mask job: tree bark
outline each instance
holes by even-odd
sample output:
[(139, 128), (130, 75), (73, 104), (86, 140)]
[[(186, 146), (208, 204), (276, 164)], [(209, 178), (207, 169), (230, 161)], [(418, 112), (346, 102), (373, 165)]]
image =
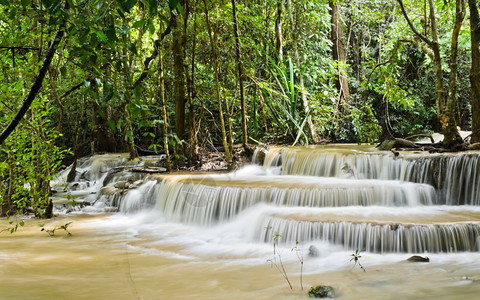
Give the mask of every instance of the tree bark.
[(277, 0), (277, 16), (275, 22), (275, 30), (276, 46), (276, 50), (278, 57), (279, 61), (283, 61), (283, 34), (282, 30), (283, 24), (282, 25), (283, 0)]
[(457, 103), (457, 99), (456, 95), (457, 91), (458, 53), (458, 39), (460, 31), (466, 12), (466, 4), (465, 0), (456, 0), (456, 6), (455, 23), (451, 39), (450, 60), (449, 64), (450, 68), (449, 85), (449, 89), (445, 111), (444, 115), (447, 122), (444, 131), (444, 135), (445, 137), (443, 142), (445, 148), (451, 148), (458, 144), (462, 144), (463, 142), (457, 128), (455, 116), (455, 110)]
[(470, 15), (471, 46), (471, 61), (472, 59), (470, 74), (471, 92), (472, 114), (472, 133), (471, 142), (474, 143), (480, 142), (480, 17), (476, 0), (468, 0)]
[[(185, 87), (184, 52), (182, 23), (180, 17), (177, 16), (172, 30), (173, 36), (173, 41), (172, 48), (174, 60), (174, 88), (175, 110), (175, 132), (180, 141), (185, 139), (185, 118), (186, 96)], [(184, 152), (181, 148), (180, 151)]]
[(163, 56), (162, 45), (160, 44), (158, 48), (159, 49), (160, 77), (160, 97), (162, 110), (163, 124), (163, 139), (164, 147), (166, 158), (166, 167), (169, 172), (172, 168), (168, 142), (168, 129), (167, 106), (165, 96), (165, 82), (164, 73)]
[(172, 27), (173, 27), (175, 22), (176, 22), (176, 17), (172, 14), (170, 18), (170, 20), (169, 24), (165, 30), (162, 33), (158, 39), (154, 41), (154, 49), (150, 56), (145, 59), (143, 64), (145, 65), (141, 74), (134, 83), (131, 89), (134, 89), (139, 85), (147, 78), (149, 70), (150, 62), (155, 59), (158, 55), (159, 48), (161, 43), (166, 36), (171, 33)]
[(219, 66), (217, 48), (210, 23), (207, 4), (206, 0), (203, 0), (204, 4), (206, 23), (212, 50), (212, 55), (214, 66), (214, 70), (216, 90), (216, 94), (219, 113), (221, 130), (222, 132), (222, 139), (225, 152), (225, 157), (227, 165), (230, 170), (233, 166), (232, 158), (227, 140), (227, 136), (226, 132), (225, 125), (221, 100), (220, 90), (219, 75), (218, 76)]
[(333, 60), (337, 61), (339, 63), (338, 70), (338, 78), (337, 87), (340, 94), (339, 99), (345, 101), (349, 96), (349, 92), (348, 77), (347, 70), (345, 66), (346, 62), (345, 47), (343, 43), (343, 27), (340, 21), (338, 9), (339, 1), (331, 1), (329, 2), (331, 10), (331, 29), (332, 51)]
[(232, 0), (233, 18), (233, 24), (235, 40), (236, 58), (237, 67), (239, 84), (240, 94), (241, 117), (242, 137), (242, 143), (243, 147), (247, 147), (248, 137), (246, 117), (246, 105), (244, 92), (243, 71), (243, 67), (241, 61), (241, 54), (240, 43), (239, 39), (238, 26), (235, 0)]
[[(432, 58), (435, 75), (436, 97), (436, 106), (437, 116), (444, 130), (444, 138), (443, 143), (445, 148), (451, 148), (463, 142), (458, 132), (454, 115), (455, 107), (457, 100), (454, 93), (449, 93), (447, 105), (445, 102), (445, 95), (442, 62), (438, 38), (438, 33), (435, 11), (434, 0), (428, 0), (429, 6), (429, 16), (431, 27), (431, 39), (417, 30), (411, 21), (407, 14), (402, 0), (397, 0), (400, 6), (403, 15), (415, 36), (429, 47), (424, 47), (420, 44), (420, 48)], [(457, 62), (458, 36), (461, 25), (463, 21), (465, 10), (465, 0), (456, 0), (456, 16), (455, 25), (452, 34), (450, 60), (450, 68), (454, 68), (451, 72), (449, 83), (449, 91), (456, 90)]]

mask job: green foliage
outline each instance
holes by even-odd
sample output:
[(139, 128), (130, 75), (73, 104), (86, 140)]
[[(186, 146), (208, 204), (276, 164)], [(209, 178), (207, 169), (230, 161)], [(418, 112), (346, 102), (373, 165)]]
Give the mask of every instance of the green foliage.
[(1, 185), (0, 204), (6, 206), (9, 211), (12, 204), (16, 210), (20, 212), (28, 206), (32, 207), (40, 217), (49, 203), (50, 182), (53, 178), (54, 173), (59, 169), (62, 159), (66, 152), (55, 146), (55, 140), (60, 134), (53, 128), (51, 128), (51, 121), (48, 117), (51, 107), (46, 97), (40, 96), (39, 101), (34, 104), (28, 117), (11, 137), (7, 140), (2, 148), (0, 168), (0, 176), (3, 180)]
[(298, 87), (295, 83), (294, 65), (291, 59), (287, 59), (288, 66), (277, 58), (278, 63), (269, 55), (265, 53), (272, 66), (268, 70), (272, 78), (272, 83), (262, 82), (260, 86), (264, 101), (271, 113), (274, 121), (274, 125), (279, 127), (292, 140), (294, 145), (299, 141), (308, 145), (309, 139), (305, 130), (305, 126), (309, 112), (300, 113), (301, 109)]
[(375, 112), (371, 106), (367, 104), (364, 104), (361, 109), (352, 108), (351, 114), (352, 120), (353, 130), (355, 133), (357, 138), (357, 142), (373, 143), (377, 141), (382, 131), (382, 127), (378, 124), (378, 120), (376, 119)]
[(4, 229), (0, 230), (0, 233), (5, 231), (10, 233), (12, 234), (16, 232), (20, 228), (18, 227), (23, 227), (25, 225), (25, 221), (23, 220), (19, 221), (21, 222), (15, 222), (15, 225), (13, 225), (14, 221), (9, 221), (9, 225), (12, 225), (12, 227), (8, 227)]
[[(143, 148), (158, 150), (164, 147), (163, 136), (175, 131), (174, 70), (171, 31), (165, 31), (171, 23), (171, 16), (176, 16), (185, 49), (184, 59), (187, 118), (186, 124), (189, 137), (196, 137), (200, 146), (217, 146), (221, 141), (218, 107), (214, 93), (212, 58), (202, 2), (137, 0), (68, 0), (69, 8), (64, 7), (65, 0), (16, 0), (1, 1), (0, 42), (0, 89), (1, 125), (7, 124), (31, 86), (41, 64), (53, 32), (65, 25), (66, 37), (59, 46), (41, 92), (41, 102), (48, 103), (48, 109), (35, 108), (10, 140), (2, 147), (0, 167), (3, 213), (10, 209), (10, 205), (28, 206), (32, 198), (42, 208), (46, 199), (38, 192), (43, 182), (26, 173), (34, 170), (31, 164), (48, 166), (36, 168), (36, 173), (54, 169), (60, 156), (54, 152), (74, 148), (93, 138), (93, 146), (77, 149), (82, 156), (92, 151), (129, 151), (132, 141)], [(299, 0), (283, 2), (282, 24), (284, 61), (279, 60), (274, 48), (277, 1), (237, 2), (237, 13), (246, 97), (249, 135), (255, 140), (267, 142), (308, 144), (316, 134), (320, 140), (339, 142), (373, 142), (386, 135), (403, 136), (436, 130), (435, 89), (431, 58), (414, 43), (402, 42), (397, 50), (397, 40), (411, 40), (411, 33), (395, 2), (361, 1), (337, 1), (343, 32), (346, 62), (334, 61), (332, 57), (330, 2)], [(218, 44), (219, 75), (222, 101), (229, 103), (229, 111), (224, 112), (232, 122), (231, 134), (235, 143), (240, 136), (241, 118), (231, 3), (208, 0), (210, 21)], [(463, 121), (462, 128), (468, 129), (471, 118), (469, 71), (470, 31), (466, 21), (459, 36), (459, 75), (457, 119)], [(455, 13), (453, 2), (436, 1), (441, 57), (449, 56), (451, 25)], [(425, 27), (423, 2), (405, 1), (413, 23), (422, 32), (429, 32)], [(165, 132), (159, 117), (162, 113), (160, 97), (160, 73), (159, 52), (163, 60), (163, 75), (169, 128)], [(346, 99), (339, 98), (338, 78), (339, 69), (346, 69), (351, 96)], [(188, 148), (190, 140), (181, 141), (173, 133), (168, 136), (168, 144)], [(445, 80), (450, 76), (446, 58), (443, 64)], [(37, 146), (39, 139), (28, 133), (43, 134), (43, 141)], [(141, 84), (134, 84), (141, 75), (147, 75)], [(18, 165), (26, 172), (11, 168)], [(52, 131), (57, 125), (61, 132)], [(56, 157), (49, 162), (47, 156)]]
[(67, 234), (67, 236), (71, 236), (72, 235), (68, 228), (72, 222), (68, 222), (64, 224), (59, 226), (55, 226), (54, 228), (50, 229), (46, 229), (45, 227), (45, 223), (39, 224), (39, 227), (41, 227), (41, 231), (45, 231), (49, 236), (55, 236), (55, 232), (58, 230), (64, 230)]

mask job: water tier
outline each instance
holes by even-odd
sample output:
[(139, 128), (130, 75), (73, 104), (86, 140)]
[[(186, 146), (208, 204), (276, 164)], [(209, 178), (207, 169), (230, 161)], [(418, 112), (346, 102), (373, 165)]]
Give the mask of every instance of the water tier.
[(436, 154), (403, 152), (397, 157), (387, 151), (377, 151), (373, 148), (363, 146), (362, 151), (346, 148), (331, 149), (315, 148), (273, 148), (268, 151), (264, 163), (264, 168), (281, 167), (281, 174), (286, 175), (301, 175), (363, 179), (397, 180), (430, 184), (437, 190), (439, 195), (438, 204), (455, 205), (480, 205), (480, 156), (479, 152)]

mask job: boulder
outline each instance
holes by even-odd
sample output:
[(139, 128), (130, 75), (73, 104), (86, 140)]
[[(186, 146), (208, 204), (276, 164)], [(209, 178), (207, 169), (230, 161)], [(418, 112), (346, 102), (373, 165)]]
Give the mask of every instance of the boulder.
[(413, 142), (407, 140), (405, 139), (396, 138), (392, 139), (389, 139), (384, 141), (379, 145), (376, 147), (380, 150), (390, 151), (393, 148), (400, 150), (401, 149), (416, 150), (421, 149), (421, 146)]
[(309, 250), (308, 255), (308, 256), (313, 257), (318, 257), (319, 255), (319, 249), (313, 245), (311, 245), (308, 250)]
[(474, 143), (469, 146), (469, 150), (480, 150), (480, 143)]
[(427, 256), (423, 257), (415, 255), (407, 259), (408, 262), (428, 262), (430, 261), (428, 257)]
[(335, 291), (333, 287), (324, 285), (319, 285), (314, 287), (313, 288), (312, 286), (308, 292), (309, 297), (318, 298), (335, 298)]

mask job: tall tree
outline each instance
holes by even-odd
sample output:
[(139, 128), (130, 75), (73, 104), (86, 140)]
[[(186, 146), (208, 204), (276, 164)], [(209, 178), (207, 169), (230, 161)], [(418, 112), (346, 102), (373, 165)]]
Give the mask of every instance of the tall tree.
[(480, 142), (480, 17), (476, 0), (468, 0), (470, 15), (471, 50), (471, 65), (470, 74), (471, 92), (472, 114), (472, 133), (471, 142)]
[(214, 74), (216, 91), (217, 105), (219, 113), (221, 130), (222, 132), (222, 140), (224, 148), (225, 154), (225, 158), (229, 169), (231, 169), (233, 165), (232, 158), (229, 145), (227, 141), (227, 136), (224, 119), (222, 106), (222, 102), (220, 93), (219, 70), (219, 66), (217, 46), (216, 42), (215, 33), (213, 32), (208, 12), (207, 0), (203, 0), (204, 4), (206, 24), (211, 47), (211, 53), (213, 61)]
[[(174, 84), (175, 110), (175, 132), (180, 141), (185, 140), (185, 124), (186, 92), (185, 87), (186, 81), (184, 64), (185, 56), (185, 42), (186, 40), (184, 26), (187, 23), (182, 21), (181, 15), (176, 15), (175, 22), (172, 31), (173, 38), (172, 49), (174, 61), (174, 77), (175, 75)], [(180, 2), (183, 7), (186, 1), (180, 1)], [(183, 153), (183, 146), (182, 149), (177, 149)], [(189, 16), (185, 15), (183, 16), (185, 19)]]
[(282, 18), (283, 10), (283, 0), (277, 0), (277, 13), (275, 23), (275, 30), (276, 52), (280, 61), (283, 61), (283, 22)]
[(339, 9), (340, 5), (339, 0), (330, 0), (329, 4), (331, 9), (331, 32), (332, 50), (333, 60), (338, 61), (338, 78), (337, 87), (339, 91), (340, 100), (346, 100), (350, 95), (346, 65), (347, 59), (346, 61), (345, 47), (343, 41), (344, 35), (343, 31), (343, 27), (340, 16)]
[[(442, 64), (442, 59), (438, 34), (437, 19), (434, 0), (428, 0), (428, 19), (430, 26), (423, 32), (430, 32), (430, 38), (415, 27), (407, 13), (404, 4), (402, 0), (397, 0), (400, 6), (403, 15), (415, 37), (412, 43), (417, 44), (432, 60), (435, 73), (436, 101), (437, 116), (444, 129), (444, 147), (451, 148), (457, 144), (461, 144), (462, 140), (457, 128), (455, 118), (456, 95), (451, 93), (449, 97), (445, 97), (444, 82)], [(455, 74), (450, 75), (449, 84), (449, 90), (456, 90), (457, 81), (456, 83), (458, 37), (465, 14), (465, 0), (456, 0), (456, 6), (455, 22), (451, 39), (450, 68)], [(427, 26), (427, 20), (423, 23)], [(447, 98), (447, 103), (444, 102)]]
[(235, 39), (236, 60), (237, 66), (238, 76), (240, 95), (241, 117), (242, 141), (243, 146), (246, 147), (248, 142), (247, 124), (246, 117), (246, 106), (244, 88), (243, 67), (241, 59), (241, 53), (239, 37), (238, 26), (238, 21), (237, 17), (236, 4), (235, 0), (232, 0), (233, 27)]

